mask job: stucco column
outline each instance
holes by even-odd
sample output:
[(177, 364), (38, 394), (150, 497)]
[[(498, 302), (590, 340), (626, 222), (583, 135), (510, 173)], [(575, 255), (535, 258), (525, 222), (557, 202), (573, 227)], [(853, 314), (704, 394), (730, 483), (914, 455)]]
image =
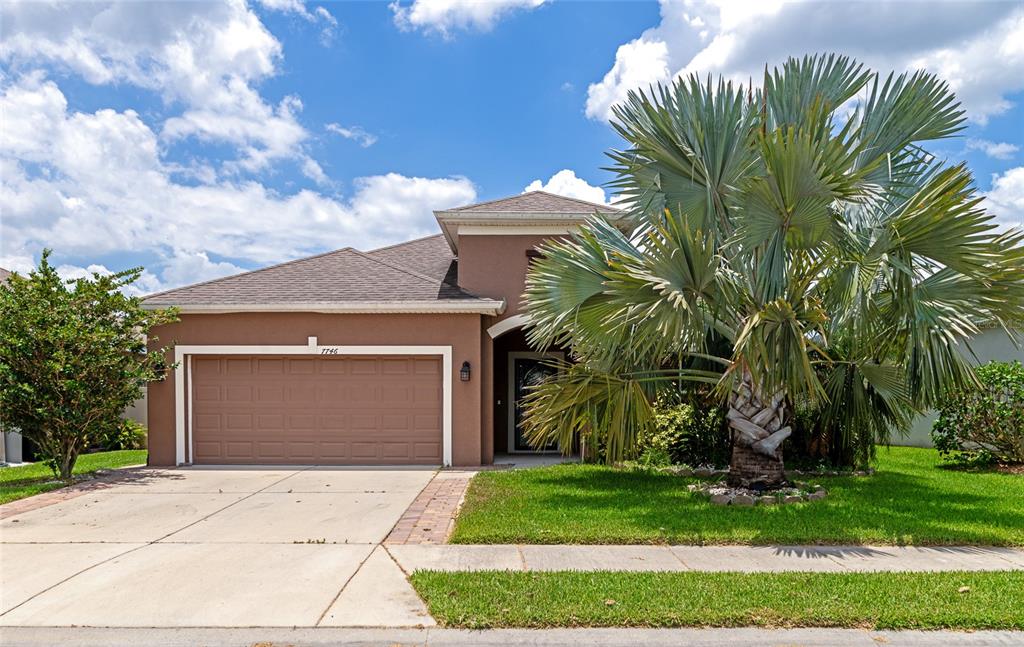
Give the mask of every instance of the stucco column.
[[(488, 465), (493, 464), (494, 454), (494, 384), (493, 339), (486, 332), (486, 322), (481, 337), (481, 464)], [(485, 322), (490, 318), (483, 318)]]

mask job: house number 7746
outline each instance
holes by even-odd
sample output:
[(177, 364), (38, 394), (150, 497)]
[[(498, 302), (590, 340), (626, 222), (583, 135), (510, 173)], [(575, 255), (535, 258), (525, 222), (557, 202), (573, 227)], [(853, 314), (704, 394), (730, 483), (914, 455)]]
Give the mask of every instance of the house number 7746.
[(320, 355), (335, 355), (339, 354), (339, 347), (320, 347)]

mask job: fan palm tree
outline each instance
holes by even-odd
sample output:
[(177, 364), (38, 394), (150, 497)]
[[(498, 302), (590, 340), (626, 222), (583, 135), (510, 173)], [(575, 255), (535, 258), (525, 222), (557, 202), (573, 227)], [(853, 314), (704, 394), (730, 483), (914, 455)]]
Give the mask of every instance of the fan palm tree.
[(537, 348), (558, 344), (570, 349), (573, 362), (528, 396), (526, 426), (530, 441), (571, 447), (578, 436), (605, 445), (609, 461), (625, 456), (653, 415), (651, 405), (659, 391), (687, 380), (711, 384), (725, 406), (733, 445), (729, 480), (736, 486), (775, 487), (783, 482), (782, 443), (791, 432), (788, 420), (796, 404), (813, 403), (822, 414), (821, 424), (870, 447), (907, 426), (913, 413), (936, 404), (947, 390), (971, 384), (969, 338), (991, 322), (1010, 330), (1024, 317), (1024, 233), (1000, 230), (981, 206), (968, 168), (939, 161), (922, 146), (961, 131), (965, 113), (945, 83), (925, 72), (881, 77), (846, 57), (831, 55), (792, 59), (766, 74), (759, 89), (691, 77), (631, 95), (614, 110), (613, 125), (628, 146), (609, 153), (615, 178), (611, 185), (628, 210), (617, 222), (594, 218), (571, 238), (547, 242), (528, 275), (525, 299), (531, 323), (527, 336)]

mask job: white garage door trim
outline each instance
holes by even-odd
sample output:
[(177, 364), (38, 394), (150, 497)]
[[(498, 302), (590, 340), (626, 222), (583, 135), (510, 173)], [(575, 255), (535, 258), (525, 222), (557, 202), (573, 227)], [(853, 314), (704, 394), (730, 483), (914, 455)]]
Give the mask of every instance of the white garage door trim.
[(192, 412), (191, 389), (186, 390), (186, 381), (191, 385), (191, 355), (311, 355), (334, 356), (369, 355), (421, 355), (442, 356), (443, 466), (452, 466), (452, 346), (402, 346), (372, 345), (348, 346), (344, 345), (330, 346), (319, 345), (316, 337), (309, 337), (307, 345), (287, 345), (273, 346), (251, 345), (180, 345), (175, 347), (175, 412), (176, 464), (183, 465), (186, 461), (186, 447), (191, 446), (192, 438), (190, 416), (186, 416), (186, 401), (188, 410)]

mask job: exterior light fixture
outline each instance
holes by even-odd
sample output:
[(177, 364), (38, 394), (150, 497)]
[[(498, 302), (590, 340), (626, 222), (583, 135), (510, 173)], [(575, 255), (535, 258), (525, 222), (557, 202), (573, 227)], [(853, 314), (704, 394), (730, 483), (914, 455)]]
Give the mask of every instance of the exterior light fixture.
[(464, 382), (470, 381), (471, 370), (469, 361), (464, 361), (461, 367), (460, 372), (460, 380)]

